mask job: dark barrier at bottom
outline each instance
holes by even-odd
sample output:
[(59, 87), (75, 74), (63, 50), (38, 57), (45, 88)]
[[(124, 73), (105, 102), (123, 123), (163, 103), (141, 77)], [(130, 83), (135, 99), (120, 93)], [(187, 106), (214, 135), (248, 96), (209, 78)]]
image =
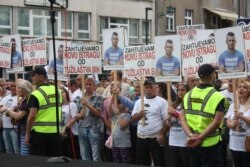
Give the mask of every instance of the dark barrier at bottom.
[(25, 156), (10, 154), (0, 153), (0, 167), (126, 167), (139, 167), (139, 165), (121, 164), (112, 163), (104, 162), (94, 162), (79, 160), (72, 160), (68, 162), (48, 162), (49, 158), (48, 157), (32, 156)]

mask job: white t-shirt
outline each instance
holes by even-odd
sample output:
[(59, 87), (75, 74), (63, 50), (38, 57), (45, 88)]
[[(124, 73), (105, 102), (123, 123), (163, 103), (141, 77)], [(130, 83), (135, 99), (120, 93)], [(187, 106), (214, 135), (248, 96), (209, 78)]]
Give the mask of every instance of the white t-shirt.
[(72, 93), (72, 101), (74, 101), (76, 97), (82, 97), (82, 93), (81, 89), (78, 88), (77, 90)]
[[(73, 118), (77, 115), (77, 107), (75, 103), (71, 102), (70, 101), (69, 105), (63, 105), (62, 108), (62, 125), (64, 126)], [(71, 129), (73, 134), (76, 135), (78, 135), (78, 126), (76, 122), (72, 127)]]
[(220, 92), (226, 97), (226, 98), (231, 105), (233, 102), (233, 92), (230, 92), (226, 89)]
[[(169, 145), (172, 146), (182, 147), (186, 147), (187, 136), (183, 129), (182, 128), (180, 121), (178, 118), (174, 118), (174, 116), (171, 120), (171, 126), (169, 134)], [(181, 112), (182, 106), (183, 105), (179, 105), (176, 110), (179, 114)]]
[[(14, 109), (15, 106), (17, 106), (17, 96), (13, 96), (10, 95), (6, 96), (2, 99), (2, 100), (0, 104), (0, 105), (4, 105), (2, 106), (7, 107), (11, 109)], [(4, 113), (2, 116), (3, 129), (4, 128), (14, 128), (17, 126), (13, 126), (11, 122), (11, 117), (7, 117)]]
[[(229, 147), (229, 148), (235, 151), (246, 151), (245, 148), (245, 137), (250, 135), (250, 125), (247, 125), (244, 121), (240, 120), (240, 125), (239, 127), (240, 131), (238, 132), (234, 129), (230, 129), (229, 136), (230, 134)], [(234, 104), (231, 104), (228, 111), (226, 115), (226, 119), (227, 118), (232, 120), (234, 116)], [(249, 118), (250, 118), (250, 109), (249, 109), (245, 112), (242, 111), (244, 106), (240, 105), (239, 112), (243, 113), (243, 115)]]
[[(157, 137), (157, 136), (162, 128), (164, 123), (167, 118), (167, 110), (168, 104), (166, 100), (158, 96), (154, 97), (156, 98), (148, 99), (144, 97), (144, 109), (146, 113), (145, 121), (145, 125), (143, 127), (141, 119), (138, 124), (137, 133), (140, 136), (146, 136), (152, 138)], [(132, 116), (140, 112), (141, 108), (141, 99), (139, 99), (135, 104), (132, 114)]]

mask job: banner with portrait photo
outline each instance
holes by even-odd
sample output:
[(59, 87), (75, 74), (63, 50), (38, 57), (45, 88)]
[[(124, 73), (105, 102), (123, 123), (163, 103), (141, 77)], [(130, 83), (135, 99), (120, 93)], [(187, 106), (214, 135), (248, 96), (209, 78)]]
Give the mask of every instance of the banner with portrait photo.
[(11, 68), (6, 70), (7, 73), (20, 73), (24, 72), (23, 63), (23, 58), (21, 42), (21, 38), (19, 34), (17, 34), (15, 35), (3, 36), (2, 39), (3, 40), (7, 42), (7, 41), (11, 42), (12, 46), (11, 57)]
[(217, 67), (216, 54), (216, 47), (215, 38), (213, 37), (211, 38), (207, 37), (202, 40), (198, 40), (191, 42), (182, 44), (182, 61), (183, 65), (182, 68), (183, 76), (187, 76), (194, 75), (198, 76), (198, 74), (197, 74), (199, 66), (203, 64), (210, 64), (215, 67)]
[(147, 76), (154, 76), (155, 74), (155, 65), (154, 67), (155, 61), (155, 50), (154, 45), (143, 45), (141, 46), (137, 46), (125, 47), (124, 50), (124, 74), (123, 72), (124, 77), (133, 78), (139, 78)]
[(203, 30), (205, 29), (205, 25), (203, 24), (198, 24), (196, 25), (186, 25), (176, 26), (177, 34), (179, 34), (181, 36), (181, 40), (184, 41), (193, 40), (197, 40), (198, 36), (197, 38), (197, 30)]
[(245, 77), (247, 76), (246, 69), (246, 64), (245, 49), (244, 44), (242, 27), (229, 27), (231, 28), (217, 29), (215, 31), (216, 47), (217, 55), (218, 67), (219, 67), (218, 71), (218, 75), (219, 79), (241, 78)]
[(80, 44), (82, 45), (71, 46), (67, 46), (65, 49), (64, 60), (64, 73), (67, 74), (101, 74), (102, 72), (102, 66), (101, 49), (101, 45), (86, 45)]
[(125, 36), (127, 36), (126, 30), (123, 28), (114, 28), (110, 29), (104, 29), (103, 32), (103, 58), (104, 70), (123, 70), (123, 66), (124, 62), (123, 61), (124, 57), (123, 48), (126, 46), (128, 46), (128, 40), (125, 39), (129, 38)]
[[(62, 41), (56, 40), (55, 43), (56, 62), (56, 68), (57, 72), (58, 80), (65, 81), (69, 80), (68, 79), (66, 74), (64, 74), (64, 57), (66, 45), (69, 46), (71, 45), (71, 41)], [(47, 67), (48, 75), (48, 79), (54, 80), (54, 57), (53, 46), (53, 42), (51, 39), (49, 42), (49, 63)]]
[(243, 26), (243, 34), (245, 46), (245, 50), (246, 56), (245, 55), (246, 59), (247, 73), (248, 77), (250, 74), (250, 25), (247, 25)]
[(181, 39), (180, 35), (171, 35), (167, 36), (156, 36), (155, 39), (155, 50), (156, 60), (155, 62), (156, 76), (155, 78), (157, 82), (164, 82), (168, 81), (175, 82), (180, 82), (182, 78), (181, 75), (181, 68), (182, 64), (181, 59)]
[(9, 40), (8, 41), (4, 40), (0, 40), (0, 67), (3, 68), (10, 68), (11, 66), (11, 56), (12, 46)]
[(24, 60), (23, 62), (24, 66), (30, 66), (43, 65), (47, 65), (46, 47), (46, 38), (36, 38), (32, 39), (26, 39), (22, 40), (23, 56)]

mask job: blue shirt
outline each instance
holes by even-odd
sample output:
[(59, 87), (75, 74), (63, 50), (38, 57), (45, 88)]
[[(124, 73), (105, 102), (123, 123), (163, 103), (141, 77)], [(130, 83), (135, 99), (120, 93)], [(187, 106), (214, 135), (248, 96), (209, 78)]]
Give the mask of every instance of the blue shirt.
[[(21, 61), (22, 63), (22, 58), (21, 54), (17, 51), (15, 51), (12, 55), (11, 60), (12, 64), (11, 65), (12, 68), (17, 67), (21, 67), (22, 65)], [(18, 65), (19, 64), (21, 65)]]
[(119, 47), (116, 48), (110, 47), (105, 51), (104, 58), (105, 62), (106, 61), (108, 60), (108, 64), (110, 65), (114, 65), (118, 64), (119, 60), (123, 60), (123, 50)]
[(176, 69), (180, 69), (180, 63), (178, 59), (176, 57), (172, 56), (171, 57), (165, 56), (163, 56), (159, 58), (156, 64), (156, 70), (157, 70), (161, 71), (160, 75), (166, 76), (167, 75), (171, 75)]
[[(64, 68), (63, 64), (63, 60), (62, 59), (58, 59), (57, 57), (56, 62), (56, 69), (58, 74), (63, 74), (63, 66)], [(49, 68), (52, 68), (54, 72), (54, 60), (52, 60), (49, 65)]]
[(240, 65), (238, 64), (243, 64), (243, 66), (245, 62), (244, 57), (244, 56), (240, 51), (236, 50), (234, 51), (236, 52), (228, 52), (228, 50), (225, 51), (219, 55), (219, 59), (218, 60), (219, 66), (223, 66), (226, 72), (229, 71), (233, 70), (237, 70), (237, 67)]

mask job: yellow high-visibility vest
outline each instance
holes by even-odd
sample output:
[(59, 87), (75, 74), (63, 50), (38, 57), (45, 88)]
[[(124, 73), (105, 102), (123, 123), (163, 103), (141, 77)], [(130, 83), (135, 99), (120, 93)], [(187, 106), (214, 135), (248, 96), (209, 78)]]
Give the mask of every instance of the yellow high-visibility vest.
[[(53, 85), (43, 85), (45, 86), (41, 86), (36, 90), (31, 93), (31, 95), (33, 95), (37, 98), (39, 103), (39, 107), (38, 112), (35, 118), (35, 120), (33, 126), (33, 130), (37, 132), (44, 133), (57, 133), (56, 113), (56, 101), (55, 86)], [(61, 122), (62, 102), (62, 98), (61, 93), (59, 90), (58, 92), (59, 98), (58, 96), (59, 107), (58, 112), (59, 110), (59, 123)]]
[[(187, 123), (193, 132), (194, 133), (202, 133), (209, 125), (213, 120), (215, 115), (216, 109), (221, 100), (226, 98), (221, 94), (221, 93), (217, 91), (212, 87), (208, 87), (204, 89), (201, 89), (197, 87), (195, 87), (189, 92), (184, 96), (183, 105), (184, 103), (184, 110), (186, 117)], [(220, 130), (222, 129), (218, 128), (217, 130), (204, 139), (201, 145), (201, 147), (207, 147), (215, 145), (221, 140)]]

